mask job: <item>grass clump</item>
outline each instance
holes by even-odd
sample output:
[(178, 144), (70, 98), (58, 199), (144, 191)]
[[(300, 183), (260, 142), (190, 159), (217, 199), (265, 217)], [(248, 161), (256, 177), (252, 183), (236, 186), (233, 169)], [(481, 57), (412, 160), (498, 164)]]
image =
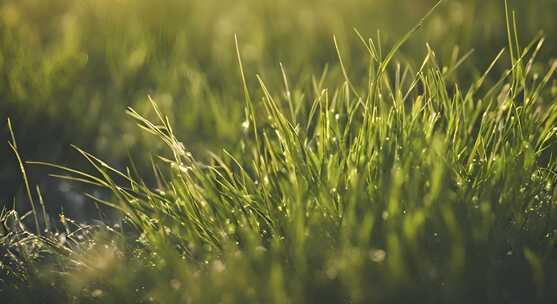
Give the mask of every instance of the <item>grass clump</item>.
[[(270, 87), (280, 86), (281, 74), (274, 72), (280, 61), (287, 63), (292, 89), (311, 80), (311, 75), (319, 73), (325, 64), (329, 64), (329, 76), (333, 79), (343, 78), (330, 37), (334, 34), (344, 49), (343, 60), (355, 80), (365, 79), (367, 59), (352, 32), (354, 26), (367, 37), (381, 29), (381, 44), (392, 44), (434, 4), (433, 0), (347, 0), (342, 2), (327, 0), (291, 0), (269, 1), (240, 0), (227, 3), (220, 0), (187, 1), (173, 0), (152, 1), (148, 0), (121, 1), (103, 0), (3, 0), (0, 8), (0, 118), (10, 117), (19, 135), (20, 148), (27, 158), (80, 166), (81, 157), (72, 158), (70, 144), (75, 144), (122, 168), (127, 160), (127, 147), (131, 147), (138, 167), (148, 167), (148, 161), (142, 163), (143, 153), (156, 152), (157, 141), (144, 136), (122, 114), (128, 105), (147, 115), (153, 115), (144, 100), (148, 94), (155, 98), (159, 106), (169, 117), (175, 130), (194, 153), (226, 146), (232, 150), (242, 134), (236, 125), (241, 123), (241, 88), (236, 85), (237, 67), (232, 41), (236, 32), (241, 36), (247, 74), (261, 73)], [(452, 0), (446, 2), (403, 49), (399, 57), (402, 62), (417, 62), (424, 53), (423, 42), (427, 39), (443, 62), (449, 62), (456, 44), (463, 50), (474, 49), (474, 65), (463, 65), (465, 72), (473, 75), (491, 60), (506, 39), (502, 1)], [(548, 38), (540, 58), (548, 58), (556, 49), (554, 20), (557, 4), (554, 0), (525, 1), (510, 0), (521, 21), (521, 32), (528, 38), (543, 28)], [(4, 145), (0, 151), (0, 201), (10, 202), (17, 195), (21, 206), (25, 204), (24, 186), (13, 172), (18, 171), (9, 148)], [(29, 178), (44, 188), (46, 201), (70, 201), (72, 195), (55, 189), (66, 186), (57, 184), (39, 170), (33, 170)], [(62, 205), (67, 215), (83, 220), (95, 211), (87, 205), (67, 203)], [(60, 204), (50, 204), (52, 214), (60, 211)], [(7, 141), (10, 134), (1, 130), (0, 141)], [(256, 81), (250, 81), (249, 86), (257, 86)]]
[[(328, 86), (325, 75), (313, 78), (307, 88), (291, 89), (286, 68), (281, 65), (282, 88), (269, 86), (258, 74), (258, 89), (249, 86), (243, 68), (240, 47), (236, 46), (244, 96), (244, 122), (234, 127), (243, 130), (239, 151), (221, 151), (201, 162), (180, 142), (169, 121), (151, 98), (155, 119), (149, 120), (133, 109), (127, 111), (138, 124), (165, 144), (168, 152), (153, 161), (154, 186), (149, 185), (133, 166), (120, 172), (88, 152), (77, 149), (98, 172), (94, 175), (55, 165), (64, 172), (57, 177), (88, 183), (112, 191), (112, 200), (92, 199), (121, 211), (124, 220), (115, 228), (99, 224), (97, 237), (82, 237), (84, 241), (49, 242), (46, 236), (38, 238), (56, 252), (56, 262), (47, 263), (47, 277), (55, 282), (58, 300), (81, 302), (290, 303), (334, 303), (467, 302), (551, 303), (556, 301), (557, 240), (556, 201), (557, 163), (555, 159), (557, 106), (552, 81), (557, 64), (554, 60), (540, 73), (534, 62), (544, 39), (540, 38), (520, 49), (513, 19), (509, 17), (509, 46), (480, 77), (468, 84), (458, 79), (458, 67), (464, 62), (458, 58), (443, 66), (430, 47), (420, 66), (403, 66), (395, 61), (399, 48), (419, 26), (386, 53), (376, 40), (361, 38), (367, 53), (367, 79), (352, 81), (342, 62), (342, 50), (335, 39), (344, 79)], [(490, 69), (507, 54), (510, 64), (499, 77), (490, 76)], [(49, 291), (32, 284), (21, 287), (37, 291), (36, 295)], [(63, 231), (70, 236), (80, 235), (81, 226)]]

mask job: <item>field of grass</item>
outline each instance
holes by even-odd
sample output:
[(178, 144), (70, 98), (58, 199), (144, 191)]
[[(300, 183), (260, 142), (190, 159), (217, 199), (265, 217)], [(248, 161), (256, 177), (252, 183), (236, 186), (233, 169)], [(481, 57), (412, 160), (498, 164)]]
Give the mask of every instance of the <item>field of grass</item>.
[(0, 2), (0, 112), (8, 122), (0, 137), (10, 142), (0, 153), (1, 196), (0, 229), (0, 303), (557, 303), (557, 266), (557, 68), (555, 34), (556, 1), (500, 1), (337, 1), (177, 1), (107, 1), (26, 0)]
[[(156, 3), (148, 0), (3, 0), (0, 4), (0, 118), (10, 117), (18, 135), (21, 150), (25, 158), (81, 166), (83, 159), (69, 148), (72, 143), (124, 169), (129, 153), (136, 158), (139, 166), (149, 167), (145, 151), (156, 153), (161, 146), (157, 141), (145, 136), (123, 113), (128, 105), (153, 118), (146, 96), (150, 94), (169, 118), (181, 140), (199, 157), (206, 157), (206, 150), (236, 149), (242, 133), (238, 126), (243, 122), (242, 98), (233, 39), (237, 33), (241, 47), (247, 76), (262, 74), (270, 87), (280, 87), (282, 82), (279, 63), (283, 63), (290, 80), (291, 89), (312, 90), (311, 76), (319, 77), (326, 67), (328, 85), (337, 86), (343, 79), (332, 37), (336, 37), (347, 71), (355, 83), (363, 86), (367, 75), (368, 56), (353, 28), (367, 38), (372, 37), (387, 48), (393, 45), (435, 4), (435, 0), (354, 0), (336, 1), (326, 0), (278, 1), (242, 0), (227, 3), (219, 0), (163, 0)], [(436, 51), (439, 62), (445, 65), (474, 50), (460, 69), (463, 85), (479, 77), (507, 42), (503, 1), (463, 0), (447, 0), (398, 52), (397, 63), (418, 67), (427, 51), (426, 42)], [(534, 38), (542, 30), (547, 40), (537, 57), (545, 65), (557, 50), (555, 21), (556, 0), (510, 0), (509, 4), (516, 12), (522, 46)], [(44, 194), (47, 201), (56, 201), (46, 207), (54, 213), (60, 212), (62, 205), (67, 213), (78, 218), (87, 217), (91, 212), (85, 203), (66, 203), (83, 189), (75, 185), (62, 185), (46, 177), (47, 171), (35, 169), (30, 172), (33, 183), (50, 190)], [(22, 181), (13, 172), (17, 171), (12, 152), (6, 145), (1, 145), (0, 154), (0, 200), (10, 207), (15, 196), (24, 211), (30, 207), (26, 201)], [(10, 137), (4, 123), (0, 136), (4, 144)], [(254, 90), (259, 89), (254, 77), (248, 77), (248, 86)], [(507, 66), (500, 63), (494, 68), (496, 75), (502, 73)], [(506, 53), (500, 62), (509, 63)]]

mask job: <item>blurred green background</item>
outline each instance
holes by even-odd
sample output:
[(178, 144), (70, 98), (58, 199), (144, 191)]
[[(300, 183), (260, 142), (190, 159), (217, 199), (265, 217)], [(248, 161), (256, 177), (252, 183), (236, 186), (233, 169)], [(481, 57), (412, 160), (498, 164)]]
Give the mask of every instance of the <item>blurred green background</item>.
[[(127, 163), (128, 154), (143, 168), (147, 168), (151, 153), (157, 153), (158, 143), (142, 132), (124, 113), (128, 105), (143, 113), (153, 112), (146, 100), (150, 94), (170, 119), (187, 148), (203, 159), (207, 150), (234, 149), (238, 144), (243, 116), (241, 89), (233, 37), (237, 33), (250, 84), (254, 87), (255, 73), (259, 73), (271, 84), (280, 82), (280, 61), (284, 64), (294, 87), (302, 87), (310, 84), (312, 74), (319, 75), (327, 65), (329, 79), (339, 79), (340, 71), (332, 37), (336, 36), (349, 74), (357, 82), (365, 72), (367, 56), (352, 28), (357, 28), (363, 35), (376, 37), (379, 29), (385, 49), (403, 36), (436, 2), (428, 0), (272, 0), (204, 1), (164, 0), (2, 0), (0, 4), (0, 117), (3, 121), (0, 150), (0, 201), (7, 206), (16, 200), (20, 209), (28, 208), (15, 158), (7, 145), (8, 131), (5, 122), (9, 116), (13, 121), (19, 146), (25, 159), (54, 162), (84, 168), (83, 159), (69, 147), (74, 144), (120, 167)], [(404, 47), (398, 60), (416, 63), (426, 51), (425, 40), (436, 50), (440, 62), (447, 62), (457, 45), (461, 55), (471, 49), (475, 50), (463, 72), (471, 77), (481, 72), (473, 69), (485, 68), (506, 43), (504, 0), (447, 0)], [(548, 39), (540, 58), (545, 63), (557, 49), (557, 0), (516, 0), (508, 2), (517, 13), (521, 39), (525, 44), (541, 29)], [(32, 183), (41, 186), (52, 213), (63, 210), (72, 217), (82, 217), (94, 209), (77, 194), (84, 189), (49, 178), (45, 168), (30, 167)]]

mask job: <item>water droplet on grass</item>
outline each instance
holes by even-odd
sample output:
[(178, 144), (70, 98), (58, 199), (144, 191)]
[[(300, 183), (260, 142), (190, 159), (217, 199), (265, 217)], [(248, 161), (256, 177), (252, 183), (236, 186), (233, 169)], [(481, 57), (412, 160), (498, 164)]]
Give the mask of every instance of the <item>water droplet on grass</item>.
[(383, 262), (384, 261), (386, 257), (386, 253), (384, 250), (380, 249), (372, 249), (369, 254), (370, 259), (374, 262), (379, 263)]
[(244, 120), (246, 121), (242, 122), (242, 126), (241, 124), (243, 130), (246, 131), (247, 131), (250, 125), (249, 122), (249, 120)]

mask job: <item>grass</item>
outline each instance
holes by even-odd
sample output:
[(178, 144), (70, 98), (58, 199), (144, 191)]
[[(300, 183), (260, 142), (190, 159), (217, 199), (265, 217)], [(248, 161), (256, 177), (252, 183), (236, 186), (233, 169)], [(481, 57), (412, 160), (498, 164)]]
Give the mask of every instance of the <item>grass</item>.
[[(242, 123), (242, 89), (237, 85), (237, 65), (233, 42), (236, 32), (242, 45), (246, 71), (251, 74), (260, 73), (271, 87), (281, 86), (282, 75), (276, 71), (281, 61), (289, 74), (291, 89), (311, 90), (311, 75), (319, 75), (326, 64), (330, 83), (339, 83), (343, 77), (332, 40), (334, 34), (341, 49), (345, 66), (355, 81), (365, 80), (368, 58), (352, 28), (356, 28), (366, 37), (374, 37), (377, 43), (392, 45), (427, 12), (434, 2), (430, 0), (406, 1), (402, 0), (294, 1), (265, 1), (243, 0), (227, 3), (218, 0), (198, 1), (165, 0), (154, 4), (149, 0), (130, 1), (88, 0), (79, 2), (63, 0), (6, 0), (0, 6), (0, 116), (10, 118), (19, 135), (20, 148), (28, 158), (76, 164), (81, 160), (69, 151), (70, 144), (75, 144), (124, 167), (129, 147), (133, 146), (134, 157), (141, 158), (144, 150), (155, 150), (159, 142), (144, 136), (122, 114), (129, 105), (153, 119), (154, 115), (144, 97), (150, 94), (168, 116), (177, 132), (195, 154), (202, 155), (207, 149), (216, 150), (234, 146), (241, 137), (241, 130), (229, 126)], [(418, 65), (425, 52), (424, 43), (428, 42), (436, 50), (439, 60), (447, 63), (474, 48), (474, 64), (462, 65), (462, 74), (474, 79), (496, 54), (507, 39), (503, 6), (501, 1), (453, 0), (445, 3), (399, 52), (400, 63)], [(557, 6), (554, 0), (525, 1), (510, 0), (521, 22), (521, 34), (531, 38), (542, 28), (549, 39), (539, 57), (548, 60), (555, 50), (554, 12)], [(15, 194), (24, 198), (23, 186), (9, 172), (17, 170), (9, 148), (0, 149), (0, 179), (14, 191), (2, 191), (0, 198), (10, 201)], [(42, 176), (30, 177), (39, 184), (49, 184)], [(248, 84), (254, 90), (259, 86), (253, 77)], [(0, 136), (8, 140), (8, 134), (4, 128)], [(46, 196), (58, 201), (49, 191)], [(136, 165), (148, 167), (144, 162)], [(72, 205), (66, 204), (66, 212)]]
[[(422, 21), (390, 49), (384, 49), (382, 41), (355, 32), (361, 43), (364, 77), (353, 77), (344, 55), (348, 51), (337, 37), (332, 44), (340, 62), (333, 78), (324, 72), (302, 85), (294, 85), (284, 64), (278, 66), (274, 76), (247, 74), (245, 48), (236, 39), (236, 71), (233, 77), (245, 101), (237, 111), (241, 119), (220, 122), (238, 133), (238, 143), (205, 157), (198, 157), (182, 142), (155, 96), (149, 99), (149, 116), (133, 108), (127, 109), (132, 121), (167, 148), (151, 161), (151, 174), (132, 164), (121, 171), (79, 147), (75, 149), (90, 165), (95, 173), (54, 164), (20, 161), (22, 174), (29, 165), (49, 165), (60, 178), (108, 190), (113, 196), (108, 200), (90, 195), (90, 199), (119, 211), (123, 220), (115, 225), (104, 223), (85, 225), (61, 215), (55, 226), (40, 206), (23, 218), (13, 211), (4, 211), (0, 216), (3, 225), (0, 288), (9, 302), (41, 301), (91, 303), (145, 302), (176, 303), (366, 303), (435, 302), (554, 303), (557, 265), (557, 162), (554, 155), (557, 150), (557, 107), (554, 75), (557, 61), (539, 63), (537, 58), (544, 40), (541, 36), (522, 48), (514, 15), (507, 9), (508, 46), (474, 77), (461, 70), (470, 64), (465, 53), (443, 61), (429, 45), (423, 58), (407, 64), (400, 63), (402, 46), (423, 25)], [(10, 144), (20, 160), (14, 135)], [(30, 202), (36, 196), (26, 182)]]

